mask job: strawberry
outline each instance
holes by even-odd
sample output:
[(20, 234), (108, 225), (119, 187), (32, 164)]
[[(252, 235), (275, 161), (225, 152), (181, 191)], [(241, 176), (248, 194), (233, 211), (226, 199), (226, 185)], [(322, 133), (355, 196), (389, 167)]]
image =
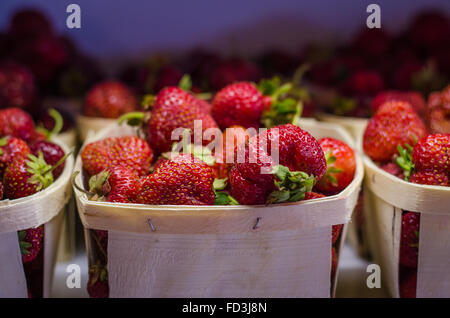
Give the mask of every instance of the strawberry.
[[(41, 140), (35, 141), (37, 142), (30, 143), (30, 149), (32, 153), (37, 157), (41, 151), (45, 162), (51, 166), (55, 165), (63, 158), (65, 154), (62, 148), (58, 145), (49, 141)], [(59, 165), (53, 171), (53, 179), (56, 180), (61, 174), (64, 169), (65, 164), (64, 162)]]
[(2, 179), (4, 172), (10, 162), (11, 163), (15, 159), (21, 157), (25, 158), (31, 151), (25, 141), (18, 138), (12, 137), (4, 137), (0, 139), (0, 180)]
[(209, 75), (209, 81), (213, 89), (219, 90), (235, 82), (244, 81), (256, 81), (260, 80), (261, 76), (261, 72), (259, 68), (255, 65), (243, 59), (239, 58), (231, 58), (233, 59), (226, 60), (216, 65), (211, 71)]
[(166, 87), (179, 85), (178, 84), (183, 75), (183, 73), (180, 69), (173, 65), (167, 65), (162, 68), (158, 73), (155, 84), (154, 85), (154, 91), (157, 92)]
[(179, 154), (174, 156), (169, 160), (163, 163), (151, 174), (141, 179), (141, 188), (138, 194), (137, 202), (140, 203), (156, 205), (213, 205), (215, 198), (213, 190), (214, 173), (212, 169), (205, 163), (191, 154)]
[(96, 175), (92, 176), (89, 182), (91, 192), (101, 196), (105, 196), (106, 201), (110, 202), (131, 203), (135, 201), (139, 187), (138, 177), (134, 171), (122, 166), (115, 166)]
[(382, 105), (389, 101), (403, 101), (407, 102), (411, 105), (415, 112), (419, 114), (424, 114), (426, 106), (425, 107), (425, 102), (421, 94), (414, 91), (403, 91), (390, 90), (386, 91), (383, 91), (379, 93), (373, 98), (371, 106), (374, 113), (376, 113), (380, 107)]
[(378, 58), (382, 56), (387, 52), (391, 44), (391, 40), (388, 34), (383, 30), (379, 28), (373, 28), (371, 29), (367, 28), (363, 28), (357, 35), (354, 40), (353, 46), (360, 51), (362, 55), (367, 55), (373, 58)]
[(18, 108), (9, 108), (0, 110), (0, 137), (5, 136), (11, 136), (23, 139), (23, 140), (28, 141), (35, 134), (34, 129), (34, 124), (33, 120), (29, 114)]
[(420, 213), (410, 212), (405, 212), (402, 216), (401, 236), (400, 243), (400, 265), (413, 268), (417, 268), (418, 254), (419, 237), (420, 217)]
[(438, 11), (424, 11), (416, 16), (411, 25), (408, 32), (408, 37), (411, 43), (417, 47), (426, 50), (437, 47), (442, 47), (444, 43), (446, 43), (450, 37), (450, 21), (446, 15)]
[[(297, 126), (289, 124), (269, 129), (250, 139), (245, 151), (244, 162), (238, 162), (232, 167), (230, 174), (231, 194), (242, 204), (256, 204), (275, 203), (287, 201), (298, 201), (303, 199), (306, 192), (310, 191), (315, 181), (320, 179), (325, 172), (326, 166), (324, 154), (317, 141), (310, 135)], [(280, 165), (276, 166), (271, 155), (272, 151), (278, 152)], [(272, 141), (279, 139), (278, 148), (275, 143), (272, 150)], [(262, 169), (269, 170), (263, 172)]]
[(97, 174), (112, 167), (121, 165), (134, 171), (140, 176), (146, 175), (149, 171), (153, 157), (153, 151), (145, 140), (134, 136), (126, 136), (122, 137), (112, 137), (93, 142), (85, 146), (81, 153), (83, 168), (90, 176)]
[(89, 279), (88, 283), (87, 288), (88, 293), (91, 298), (109, 298), (108, 272), (106, 267), (99, 264), (95, 264), (89, 268)]
[(428, 100), (428, 120), (431, 132), (434, 133), (450, 133), (450, 84), (440, 92), (435, 92), (430, 94)]
[(152, 111), (150, 119), (147, 124), (146, 130), (149, 142), (158, 154), (169, 151), (175, 141), (171, 139), (174, 129), (181, 128), (189, 129), (192, 133), (194, 130), (194, 121), (199, 120), (202, 126), (202, 132), (209, 128), (217, 128), (217, 125), (213, 118), (207, 113), (201, 105), (202, 103), (193, 95), (177, 87), (168, 87), (160, 91), (156, 98)]
[(30, 109), (30, 106), (36, 98), (36, 89), (33, 74), (24, 66), (20, 64), (12, 62), (8, 63), (2, 63), (0, 66), (0, 107), (18, 107), (24, 109)]
[(425, 171), (417, 171), (413, 173), (412, 174), (409, 180), (410, 182), (419, 184), (430, 185), (450, 186), (449, 179), (449, 177), (444, 173)]
[(237, 82), (239, 83), (230, 84), (219, 91), (214, 98), (212, 104), (212, 115), (222, 129), (235, 125), (239, 125), (246, 128), (251, 127), (259, 127), (260, 118), (264, 109), (263, 96), (259, 91), (255, 85), (249, 82)]
[(326, 172), (316, 185), (316, 187), (320, 192), (331, 193), (338, 193), (344, 189), (352, 182), (356, 168), (356, 159), (353, 150), (348, 145), (341, 141), (331, 138), (322, 138), (319, 143), (323, 150), (327, 163), (327, 168)]
[[(341, 233), (343, 228), (343, 224), (339, 224), (337, 225), (333, 225), (332, 228), (332, 244), (335, 244), (337, 241)], [(316, 199), (325, 197), (325, 195), (319, 193), (313, 192), (306, 192), (305, 195), (304, 200)]]
[[(37, 121), (41, 127), (46, 130), (53, 136), (61, 132), (65, 132), (71, 128), (73, 128), (75, 124), (73, 114), (66, 110), (60, 107), (53, 108), (46, 108), (41, 110), (38, 116)], [(63, 120), (62, 121), (62, 125), (61, 129), (58, 129), (59, 122), (58, 124), (59, 119)], [(58, 114), (56, 116), (55, 110)]]
[(29, 196), (46, 188), (53, 183), (52, 167), (45, 162), (45, 161), (41, 152), (38, 157), (28, 153), (27, 158), (21, 157), (17, 158), (10, 163), (4, 172), (5, 194), (9, 199), (15, 199)]
[(416, 298), (417, 276), (417, 269), (415, 269), (400, 267), (400, 282), (399, 287), (400, 297), (403, 298)]
[(92, 117), (117, 118), (126, 113), (131, 112), (137, 109), (137, 102), (135, 97), (131, 90), (123, 83), (116, 81), (106, 81), (98, 84), (89, 91), (86, 96), (83, 112), (85, 116)]
[(414, 147), (412, 153), (412, 160), (417, 171), (427, 171), (448, 174), (450, 173), (450, 134), (433, 134), (435, 135), (430, 135), (420, 140)]
[(22, 256), (22, 261), (24, 264), (30, 262), (36, 258), (41, 250), (43, 244), (44, 226), (42, 225), (38, 227), (20, 231), (18, 232), (19, 242), (20, 247)]
[(391, 77), (392, 86), (400, 90), (407, 90), (412, 88), (413, 81), (413, 77), (423, 68), (423, 63), (416, 59), (408, 59), (404, 61), (397, 65), (395, 69), (392, 73)]
[(399, 102), (395, 101), (384, 104), (373, 118), (369, 122), (364, 133), (363, 142), (363, 148), (366, 154), (373, 160), (382, 162), (390, 160), (397, 152), (397, 147), (407, 144), (414, 145), (416, 141), (427, 135), (425, 126), (416, 113), (405, 109), (410, 107), (404, 102)]

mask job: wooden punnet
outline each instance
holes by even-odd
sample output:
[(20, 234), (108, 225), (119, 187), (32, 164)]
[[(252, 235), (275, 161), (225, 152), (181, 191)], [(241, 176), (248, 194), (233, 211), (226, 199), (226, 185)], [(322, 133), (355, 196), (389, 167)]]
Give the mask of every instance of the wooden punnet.
[(448, 269), (450, 265), (450, 187), (432, 186), (415, 184), (404, 181), (378, 168), (370, 158), (364, 155), (364, 162), (366, 174), (364, 187), (368, 208), (367, 219), (370, 237), (371, 250), (374, 255), (375, 262), (381, 266), (381, 273), (382, 281), (392, 297), (399, 297), (399, 257), (402, 211), (411, 211), (421, 213), (420, 220), (418, 264), (416, 297), (450, 297), (450, 273)]
[[(64, 170), (57, 180), (46, 189), (28, 197), (12, 200), (0, 200), (0, 297), (28, 297), (26, 280), (19, 246), (18, 231), (37, 227), (44, 224), (44, 237), (43, 250), (44, 254), (43, 289), (43, 297), (50, 297), (53, 273), (60, 236), (61, 226), (65, 211), (65, 206), (71, 195), (70, 179), (74, 163), (73, 155), (66, 159)], [(59, 143), (65, 152), (69, 151), (65, 144)]]
[(89, 137), (93, 136), (101, 130), (111, 124), (116, 122), (116, 119), (103, 118), (97, 117), (90, 117), (79, 115), (77, 118), (77, 129), (79, 137), (81, 142), (83, 142)]
[[(267, 206), (156, 206), (133, 204), (122, 204), (91, 201), (81, 192), (75, 189), (76, 198), (81, 219), (86, 229), (109, 230), (107, 257), (109, 277), (110, 297), (329, 297), (334, 295), (336, 275), (332, 284), (330, 280), (331, 256), (331, 225), (348, 223), (355, 205), (363, 176), (362, 160), (357, 155), (357, 170), (353, 182), (339, 195), (308, 201)], [(306, 122), (299, 125), (317, 138), (331, 136), (352, 144), (351, 138), (345, 130), (332, 124)], [(104, 129), (89, 141), (102, 139), (106, 137), (134, 134), (134, 129), (113, 125)], [(75, 171), (81, 171), (81, 159), (77, 158)], [(83, 184), (81, 174), (75, 180), (79, 185)], [(88, 254), (93, 249), (87, 239)], [(345, 228), (340, 243), (345, 239)]]

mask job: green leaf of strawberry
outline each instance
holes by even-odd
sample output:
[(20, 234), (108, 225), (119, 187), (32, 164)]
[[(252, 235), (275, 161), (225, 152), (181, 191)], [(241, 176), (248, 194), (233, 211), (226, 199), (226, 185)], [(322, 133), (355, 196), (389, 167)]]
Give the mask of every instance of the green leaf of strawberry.
[(215, 196), (214, 206), (215, 205), (239, 205), (239, 202), (225, 191), (219, 191), (225, 189), (227, 185), (227, 178), (222, 179), (218, 179), (216, 178), (213, 183), (213, 189)]
[(412, 160), (412, 153), (413, 147), (408, 144), (405, 144), (405, 148), (401, 147), (403, 146), (398, 145), (397, 149), (399, 154), (395, 156), (395, 162), (403, 171), (404, 177), (406, 181), (409, 181), (410, 177), (414, 171), (415, 170), (415, 166)]

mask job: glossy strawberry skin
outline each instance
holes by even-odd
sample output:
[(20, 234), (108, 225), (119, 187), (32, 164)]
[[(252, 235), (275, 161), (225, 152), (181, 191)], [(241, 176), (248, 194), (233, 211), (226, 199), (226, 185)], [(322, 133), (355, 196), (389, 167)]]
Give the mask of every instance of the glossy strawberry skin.
[[(397, 152), (397, 146), (404, 146), (405, 144), (414, 145), (417, 139), (419, 140), (427, 135), (427, 131), (425, 126), (415, 112), (397, 110), (395, 111), (379, 111), (369, 122), (364, 133), (363, 140), (363, 148), (365, 152), (372, 160), (382, 162), (390, 161)], [(394, 106), (390, 106), (392, 109), (397, 108)], [(403, 102), (391, 102), (394, 103), (405, 103)], [(384, 108), (385, 103), (380, 109)]]
[(418, 256), (419, 235), (420, 219), (420, 214), (413, 212), (407, 212), (402, 215), (401, 237), (400, 242), (400, 265), (413, 268), (417, 268)]
[(17, 158), (7, 167), (4, 174), (5, 192), (5, 196), (11, 199), (16, 199), (29, 196), (37, 192), (38, 192), (38, 185), (29, 182), (29, 179), (33, 176), (27, 171), (26, 158)]
[(414, 147), (412, 153), (412, 159), (415, 166), (418, 171), (427, 171), (448, 174), (450, 173), (450, 134), (433, 134), (435, 135), (430, 135), (420, 140)]
[[(326, 153), (330, 152), (330, 156), (336, 157), (336, 161), (328, 166), (327, 169), (333, 168), (342, 170), (339, 172), (326, 172), (324, 176), (319, 181), (316, 186), (316, 187), (320, 192), (333, 193), (339, 192), (346, 188), (352, 181), (356, 170), (356, 159), (353, 150), (348, 145), (341, 141), (331, 138), (323, 138), (318, 141), (326, 155)], [(337, 182), (335, 183), (330, 180), (329, 175), (335, 178)]]
[(423, 171), (415, 171), (411, 176), (409, 181), (413, 183), (428, 185), (448, 186), (450, 185), (449, 181), (449, 177), (444, 173), (433, 172)]
[[(33, 261), (38, 255), (41, 249), (43, 244), (44, 227), (42, 224), (40, 227), (19, 231), (19, 238), (22, 234), (24, 236), (21, 241), (22, 261), (24, 264)], [(23, 243), (27, 244), (27, 246), (22, 248)]]
[(190, 154), (177, 154), (170, 159), (164, 162), (151, 174), (145, 177), (140, 180), (141, 185), (137, 200), (138, 203), (157, 205), (213, 205), (215, 197), (212, 187), (214, 179), (214, 172), (209, 166), (199, 159)]
[(22, 109), (29, 109), (30, 104), (35, 100), (36, 91), (33, 74), (24, 66), (16, 63), (10, 62), (12, 63), (3, 63), (0, 67), (0, 107), (18, 107)]
[[(170, 151), (173, 143), (180, 140), (172, 140), (172, 134), (175, 129), (180, 128), (190, 129), (193, 133), (194, 129), (194, 121), (197, 120), (201, 121), (202, 127), (202, 133), (209, 128), (217, 128), (217, 125), (213, 118), (205, 111), (204, 106), (199, 100), (191, 94), (177, 87), (168, 87), (161, 90), (157, 96), (146, 130), (149, 142), (157, 154)], [(206, 145), (211, 141), (203, 140)]]
[(134, 171), (140, 176), (145, 175), (149, 172), (152, 160), (153, 160), (153, 151), (145, 140), (142, 139), (135, 136), (126, 136), (122, 137), (112, 137), (91, 143), (85, 146), (81, 153), (81, 156), (84, 170), (91, 176), (99, 173), (110, 168), (111, 167), (121, 165)]
[(26, 141), (30, 140), (34, 135), (34, 124), (33, 120), (29, 114), (18, 108), (8, 108), (6, 109), (0, 110), (0, 136), (11, 136), (16, 137), (22, 139)]
[[(32, 153), (36, 156), (38, 156), (39, 152), (42, 152), (46, 163), (53, 166), (61, 159), (63, 158), (65, 154), (62, 148), (58, 145), (49, 141), (40, 140), (30, 144), (30, 149)], [(52, 171), (54, 180), (56, 180), (61, 174), (65, 166), (65, 161)]]
[(249, 82), (237, 82), (229, 85), (220, 90), (213, 99), (212, 105), (212, 115), (222, 129), (236, 125), (242, 126), (246, 128), (252, 127), (256, 128), (260, 126), (260, 118), (264, 109), (263, 95), (258, 90), (255, 85)]
[(395, 163), (393, 162), (388, 162), (388, 163), (381, 165), (380, 168), (389, 173), (399, 178), (405, 179), (404, 178), (403, 170)]
[(85, 116), (92, 117), (113, 118), (117, 118), (126, 113), (134, 111), (138, 108), (136, 99), (132, 91), (123, 83), (116, 81), (106, 81), (96, 85), (87, 93), (83, 112)]
[(140, 187), (137, 176), (135, 172), (129, 169), (122, 166), (117, 166), (108, 170), (110, 174), (108, 178), (108, 182), (111, 189), (109, 193), (106, 195), (106, 199), (108, 202), (131, 203), (135, 201)]
[(2, 179), (4, 172), (9, 164), (15, 159), (20, 157), (24, 158), (30, 153), (30, 149), (26, 142), (18, 138), (12, 137), (7, 137), (6, 145), (0, 146), (0, 150), (4, 153), (0, 155), (0, 180)]

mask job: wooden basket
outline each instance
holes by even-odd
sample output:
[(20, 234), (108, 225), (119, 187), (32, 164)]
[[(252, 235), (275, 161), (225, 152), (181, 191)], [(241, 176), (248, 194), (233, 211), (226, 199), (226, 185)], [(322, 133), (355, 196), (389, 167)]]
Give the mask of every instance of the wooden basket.
[[(331, 241), (331, 226), (337, 224), (348, 224), (356, 202), (363, 175), (362, 160), (357, 155), (357, 170), (353, 182), (338, 195), (307, 201), (267, 206), (157, 206), (89, 201), (84, 194), (74, 189), (81, 219), (86, 229), (108, 230), (108, 263), (110, 297), (333, 297), (335, 283), (330, 283)], [(331, 136), (352, 144), (351, 138), (345, 130), (333, 124), (305, 122), (299, 125), (317, 138)], [(102, 131), (89, 141), (101, 139), (107, 137), (133, 134), (134, 130), (127, 127), (112, 125)], [(75, 171), (81, 170), (81, 159), (77, 158)], [(83, 185), (80, 174), (75, 181)], [(92, 249), (87, 239), (87, 253)], [(341, 244), (346, 236), (344, 227)]]
[[(43, 297), (49, 297), (52, 284), (53, 273), (60, 236), (61, 224), (64, 218), (65, 206), (71, 195), (70, 179), (74, 163), (73, 155), (66, 159), (64, 170), (57, 180), (46, 189), (28, 197), (12, 200), (0, 200), (0, 297), (28, 297), (26, 281), (19, 244), (17, 231), (34, 228), (44, 224), (44, 258)], [(57, 142), (67, 154), (68, 150), (66, 145)]]
[(90, 117), (79, 115), (77, 118), (77, 129), (79, 137), (81, 142), (83, 142), (89, 137), (93, 136), (101, 130), (106, 127), (113, 123), (117, 122), (117, 119), (112, 119), (96, 117)]
[(450, 273), (447, 269), (450, 265), (450, 187), (420, 185), (407, 182), (396, 177), (379, 168), (370, 158), (364, 155), (364, 162), (366, 174), (365, 181), (365, 187), (367, 203), (369, 208), (367, 221), (369, 230), (371, 249), (376, 262), (381, 266), (381, 273), (382, 281), (392, 297), (399, 297), (399, 255), (402, 215), (403, 211), (421, 212), (420, 223), (419, 248), (416, 297), (450, 297)]

